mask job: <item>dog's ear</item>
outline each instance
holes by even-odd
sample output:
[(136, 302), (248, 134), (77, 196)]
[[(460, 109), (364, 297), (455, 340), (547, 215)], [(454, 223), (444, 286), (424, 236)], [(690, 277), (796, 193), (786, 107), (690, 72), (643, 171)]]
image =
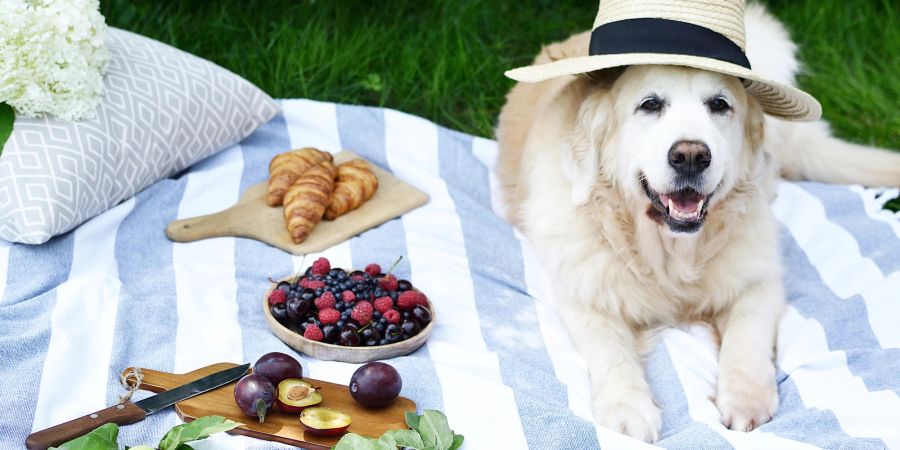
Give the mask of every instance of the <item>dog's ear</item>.
[(748, 95), (748, 108), (747, 119), (745, 123), (745, 136), (751, 150), (755, 152), (761, 148), (764, 139), (765, 125), (765, 116), (762, 107), (754, 97)]
[(569, 179), (573, 187), (571, 201), (576, 205), (587, 203), (600, 171), (600, 154), (609, 132), (613, 127), (612, 100), (609, 95), (606, 87), (592, 83), (590, 94), (585, 97), (578, 112), (568, 144), (562, 153), (562, 167), (565, 174)]

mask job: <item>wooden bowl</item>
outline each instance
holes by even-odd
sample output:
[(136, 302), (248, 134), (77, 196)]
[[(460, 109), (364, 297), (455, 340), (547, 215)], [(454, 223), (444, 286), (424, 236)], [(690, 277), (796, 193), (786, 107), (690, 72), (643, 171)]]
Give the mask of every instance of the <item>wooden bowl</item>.
[(280, 281), (290, 281), (286, 278), (275, 283), (266, 292), (263, 298), (263, 312), (270, 327), (275, 335), (293, 349), (318, 359), (355, 363), (362, 363), (407, 355), (416, 350), (424, 344), (433, 330), (436, 317), (433, 304), (429, 301), (428, 306), (432, 319), (418, 334), (409, 339), (391, 344), (370, 347), (366, 346), (355, 347), (330, 344), (307, 339), (283, 325), (272, 316), (268, 303), (268, 298), (270, 294)]

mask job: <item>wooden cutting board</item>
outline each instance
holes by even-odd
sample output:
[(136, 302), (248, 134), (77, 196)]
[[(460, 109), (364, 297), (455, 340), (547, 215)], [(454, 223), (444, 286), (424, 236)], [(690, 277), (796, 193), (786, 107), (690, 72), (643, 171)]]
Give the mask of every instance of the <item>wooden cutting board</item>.
[[(257, 419), (245, 416), (234, 402), (233, 391), (235, 382), (175, 404), (176, 413), (186, 423), (205, 416), (218, 415), (246, 424), (227, 432), (316, 450), (328, 450), (337, 443), (341, 436), (321, 437), (306, 433), (299, 422), (299, 414), (285, 414), (275, 409), (270, 410), (264, 423), (259, 423)], [(402, 396), (389, 406), (382, 408), (364, 408), (350, 396), (348, 386), (304, 378), (314, 386), (321, 388), (323, 402), (318, 405), (333, 408), (350, 415), (351, 423), (348, 432), (376, 438), (389, 429), (407, 429), (404, 415), (406, 411), (415, 412), (417, 407), (414, 402)], [(140, 389), (155, 392), (161, 392), (190, 382), (216, 372), (237, 366), (231, 363), (218, 363), (184, 374), (173, 374), (147, 369), (139, 369), (145, 374)]]
[[(207, 238), (231, 236), (255, 239), (296, 255), (319, 252), (423, 205), (429, 201), (428, 195), (394, 176), (376, 165), (371, 164), (374, 173), (378, 179), (379, 186), (372, 198), (356, 209), (332, 221), (322, 220), (302, 243), (294, 244), (285, 226), (282, 206), (271, 207), (266, 204), (267, 182), (249, 187), (235, 205), (223, 211), (209, 215), (173, 221), (165, 228), (168, 238), (176, 242), (191, 242)], [(335, 165), (360, 157), (352, 152), (343, 151), (333, 156)]]

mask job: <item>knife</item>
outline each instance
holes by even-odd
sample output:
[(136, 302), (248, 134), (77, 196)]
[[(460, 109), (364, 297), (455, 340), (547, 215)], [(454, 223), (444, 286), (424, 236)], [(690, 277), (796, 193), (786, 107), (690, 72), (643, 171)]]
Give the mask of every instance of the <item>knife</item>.
[(149, 397), (136, 402), (125, 402), (29, 435), (26, 440), (26, 448), (30, 450), (45, 450), (81, 436), (106, 423), (115, 423), (121, 425), (133, 424), (142, 420), (148, 415), (168, 407), (176, 403), (230, 383), (242, 377), (248, 371), (250, 363), (220, 371), (186, 384)]

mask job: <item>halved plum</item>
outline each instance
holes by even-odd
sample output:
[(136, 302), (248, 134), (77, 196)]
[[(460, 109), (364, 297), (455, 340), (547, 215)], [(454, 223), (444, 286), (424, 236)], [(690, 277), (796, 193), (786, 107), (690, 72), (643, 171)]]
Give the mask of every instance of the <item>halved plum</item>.
[(325, 407), (308, 407), (303, 410), (300, 416), (300, 422), (304, 429), (312, 434), (322, 436), (333, 436), (343, 434), (347, 430), (351, 423), (351, 417), (344, 413), (334, 409)]
[(304, 408), (322, 403), (322, 396), (320, 392), (308, 382), (300, 379), (292, 378), (288, 378), (279, 383), (277, 389), (276, 402), (279, 408), (282, 412), (291, 414), (300, 413)]

